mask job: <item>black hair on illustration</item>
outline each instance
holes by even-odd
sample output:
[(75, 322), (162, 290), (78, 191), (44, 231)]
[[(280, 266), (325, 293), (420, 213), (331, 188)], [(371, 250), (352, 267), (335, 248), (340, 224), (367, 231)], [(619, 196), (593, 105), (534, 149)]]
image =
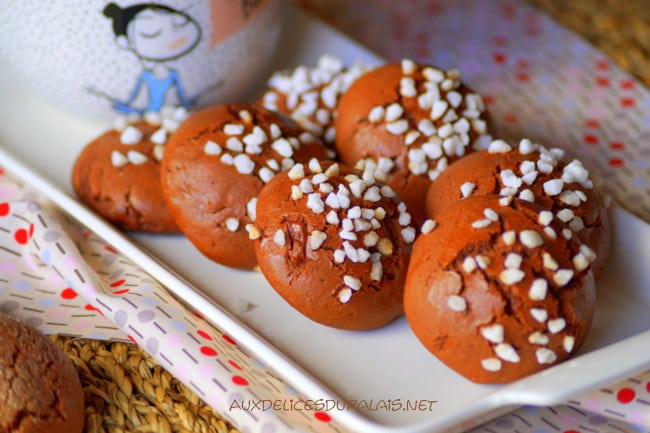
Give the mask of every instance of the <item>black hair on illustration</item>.
[(111, 1), (102, 11), (104, 15), (112, 20), (113, 33), (117, 36), (126, 35), (128, 25), (130, 22), (137, 14), (146, 9), (159, 10), (188, 16), (186, 14), (178, 10), (172, 8), (168, 6), (154, 3), (142, 3), (122, 8)]

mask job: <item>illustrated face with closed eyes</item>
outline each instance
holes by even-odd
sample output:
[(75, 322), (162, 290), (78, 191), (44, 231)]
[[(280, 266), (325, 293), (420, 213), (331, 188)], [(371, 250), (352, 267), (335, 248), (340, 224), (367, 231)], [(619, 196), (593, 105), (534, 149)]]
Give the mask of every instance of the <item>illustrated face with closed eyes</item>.
[(197, 22), (187, 14), (180, 12), (171, 12), (166, 10), (149, 8), (141, 11), (132, 19), (127, 28), (128, 46), (140, 57), (147, 60), (160, 61), (172, 60), (180, 57), (192, 50), (199, 43), (201, 36), (201, 30)]

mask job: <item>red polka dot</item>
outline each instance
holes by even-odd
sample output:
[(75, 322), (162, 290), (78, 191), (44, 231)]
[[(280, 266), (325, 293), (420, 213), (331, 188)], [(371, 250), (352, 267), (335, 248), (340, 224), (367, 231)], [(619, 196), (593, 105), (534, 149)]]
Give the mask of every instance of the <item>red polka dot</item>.
[(441, 5), (436, 1), (432, 1), (427, 4), (426, 9), (426, 13), (430, 15), (435, 15), (441, 12), (442, 10), (442, 5)]
[(90, 311), (100, 311), (100, 310), (90, 304), (86, 304), (84, 307), (85, 310)]
[(596, 80), (596, 84), (601, 87), (607, 87), (610, 85), (610, 81), (609, 78), (605, 77), (597, 77)]
[(320, 421), (325, 422), (330, 422), (331, 420), (331, 416), (324, 412), (315, 412), (314, 415), (315, 418)]
[(608, 60), (598, 60), (596, 63), (596, 65), (597, 69), (602, 70), (609, 70), (610, 65)]
[(129, 289), (122, 289), (111, 292), (114, 294), (117, 295), (125, 294), (129, 292)]
[(614, 142), (610, 143), (610, 148), (614, 150), (620, 150), (624, 148), (624, 143), (620, 142)]
[(27, 230), (25, 229), (20, 229), (15, 232), (14, 237), (15, 241), (19, 244), (24, 245), (29, 241), (29, 234)]
[(490, 105), (494, 103), (494, 96), (490, 95), (483, 95), (483, 100), (486, 105)]
[(61, 293), (61, 297), (65, 299), (73, 299), (77, 297), (77, 294), (73, 289), (69, 288), (65, 288)]
[(124, 278), (119, 280), (115, 281), (109, 285), (111, 286), (109, 287), (114, 287), (112, 288), (118, 287), (124, 284), (125, 282)]
[(620, 103), (622, 107), (628, 108), (633, 107), (635, 106), (636, 102), (634, 98), (621, 98)]
[(609, 165), (615, 167), (619, 167), (624, 165), (624, 161), (622, 159), (618, 158), (613, 158), (609, 160)]
[(424, 58), (429, 57), (430, 53), (430, 51), (429, 47), (425, 46), (419, 46), (415, 48), (415, 56), (417, 57)]
[(232, 360), (229, 360), (228, 363), (232, 366), (238, 370), (242, 371), (243, 370), (241, 366), (239, 364)]
[(505, 37), (501, 36), (496, 36), (498, 37), (494, 37), (493, 41), (494, 45), (499, 46), (506, 46), (507, 44), (507, 40)]
[(518, 73), (517, 76), (517, 80), (521, 82), (526, 82), (530, 81), (530, 77), (529, 74), (525, 73)]
[(10, 207), (9, 203), (5, 203), (7, 202), (3, 203), (0, 203), (0, 217), (3, 217), (8, 215), (10, 211)]
[(200, 351), (203, 355), (208, 356), (217, 356), (217, 351), (214, 349), (210, 347), (206, 346), (202, 346), (200, 349)]
[(513, 113), (506, 113), (504, 116), (504, 120), (508, 123), (517, 123), (517, 116)]
[(591, 144), (597, 144), (598, 142), (598, 138), (594, 135), (588, 134), (583, 137), (583, 138), (586, 143)]
[(225, 341), (233, 345), (237, 345), (237, 343), (229, 336), (224, 334), (222, 337)]
[(634, 89), (635, 85), (635, 82), (632, 80), (622, 80), (620, 84), (621, 89), (628, 90)]
[(600, 125), (599, 121), (596, 119), (587, 119), (585, 122), (585, 126), (591, 128), (598, 128)]
[(114, 254), (117, 254), (118, 252), (115, 248), (110, 245), (105, 245), (104, 248), (107, 251)]
[(646, 388), (645, 386), (647, 392), (650, 393), (650, 382), (647, 382), (646, 384)]
[(207, 340), (212, 341), (212, 337), (206, 332), (202, 330), (199, 330), (197, 331), (198, 335)]
[(244, 378), (240, 376), (236, 375), (232, 377), (232, 382), (237, 385), (244, 386), (250, 385), (249, 384), (249, 382)]
[(494, 53), (493, 56), (493, 60), (498, 64), (504, 64), (506, 61), (506, 57), (504, 54), (500, 53)]
[(617, 392), (617, 399), (620, 403), (625, 404), (627, 404), (631, 402), (635, 399), (636, 395), (635, 391), (633, 389), (629, 388), (623, 388)]
[(566, 430), (562, 433), (580, 433), (580, 431), (576, 430)]

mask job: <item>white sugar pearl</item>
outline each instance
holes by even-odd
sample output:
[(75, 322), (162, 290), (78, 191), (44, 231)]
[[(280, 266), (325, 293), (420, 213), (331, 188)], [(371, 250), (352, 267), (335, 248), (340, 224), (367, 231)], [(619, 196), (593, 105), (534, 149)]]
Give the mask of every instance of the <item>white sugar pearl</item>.
[(557, 355), (550, 349), (542, 347), (537, 349), (535, 353), (538, 364), (550, 364), (556, 361)]
[(547, 322), (546, 321), (548, 317), (548, 313), (545, 309), (539, 308), (530, 308), (530, 313), (535, 320), (541, 323)]
[(352, 276), (348, 275), (344, 275), (343, 279), (346, 286), (350, 288), (354, 291), (358, 291), (361, 287), (361, 281), (359, 278)]
[(502, 361), (497, 358), (489, 358), (481, 360), (481, 364), (482, 366), (485, 370), (493, 372), (500, 371), (502, 367)]
[(233, 158), (233, 164), (239, 173), (244, 174), (249, 174), (253, 172), (255, 167), (255, 163), (245, 154), (239, 154)]
[(544, 240), (540, 234), (533, 230), (522, 230), (519, 234), (519, 239), (521, 243), (525, 246), (529, 248), (533, 248), (538, 247), (544, 244)]
[(338, 298), (341, 303), (346, 303), (350, 301), (352, 294), (352, 290), (348, 288), (342, 288), (338, 293)]
[(463, 312), (467, 310), (467, 304), (465, 300), (465, 299), (460, 296), (456, 295), (452, 295), (448, 297), (447, 302), (450, 309), (457, 312)]
[(222, 148), (216, 143), (212, 141), (207, 141), (204, 146), (204, 153), (205, 153), (209, 155), (220, 155), (222, 152)]
[(143, 164), (148, 161), (148, 160), (147, 156), (137, 151), (135, 151), (131, 150), (127, 152), (127, 160), (133, 164), (138, 165)]
[(276, 244), (280, 246), (285, 246), (286, 242), (285, 234), (283, 230), (279, 229), (275, 232), (273, 239)]
[(512, 147), (509, 145), (503, 140), (494, 140), (489, 144), (488, 149), (488, 153), (506, 153), (511, 151)]
[(525, 277), (525, 273), (518, 269), (504, 269), (499, 275), (499, 280), (505, 284), (515, 284), (521, 281)]
[(226, 219), (225, 222), (226, 227), (229, 231), (234, 232), (239, 228), (240, 223), (238, 219), (232, 217)]
[(503, 360), (515, 363), (519, 362), (520, 358), (515, 349), (512, 345), (505, 343), (499, 343), (494, 349), (496, 355)]
[(528, 295), (531, 300), (539, 301), (545, 299), (547, 293), (548, 285), (547, 281), (543, 278), (539, 278), (534, 280), (530, 287)]
[(223, 132), (228, 135), (241, 135), (244, 131), (244, 126), (240, 124), (225, 124), (223, 127)]
[(137, 144), (141, 141), (143, 137), (143, 133), (137, 127), (133, 126), (127, 126), (120, 135), (120, 140), (122, 144), (129, 145)]
[(502, 343), (504, 340), (504, 329), (502, 325), (498, 324), (494, 324), (494, 325), (483, 327), (480, 330), (482, 336), (489, 341), (493, 343)]
[(461, 192), (463, 198), (466, 198), (470, 196), (476, 187), (475, 183), (470, 182), (466, 182), (462, 184), (460, 188)]
[(560, 194), (562, 191), (564, 183), (561, 179), (552, 179), (543, 183), (543, 188), (546, 195), (553, 196)]

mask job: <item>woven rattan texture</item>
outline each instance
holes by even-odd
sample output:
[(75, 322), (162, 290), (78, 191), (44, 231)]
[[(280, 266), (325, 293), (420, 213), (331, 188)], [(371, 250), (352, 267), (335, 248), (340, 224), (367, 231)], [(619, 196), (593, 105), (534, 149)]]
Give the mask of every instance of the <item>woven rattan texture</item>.
[(111, 433), (144, 432), (167, 433), (175, 432), (190, 433), (216, 433), (237, 432), (213, 411), (199, 400), (197, 396), (161, 367), (149, 356), (135, 345), (118, 342), (107, 342), (81, 339), (77, 340), (53, 335), (52, 339), (71, 358), (78, 372), (85, 393), (86, 413), (86, 433)]
[[(180, 383), (143, 351), (131, 344), (68, 339), (63, 337), (52, 338), (71, 357), (78, 371), (85, 391), (86, 409), (86, 431), (92, 433), (161, 432), (183, 432), (220, 433), (237, 431), (198, 399), (196, 395)], [(583, 37), (613, 59), (616, 63), (650, 86), (650, 3), (645, 0), (528, 0), (534, 5), (545, 11), (555, 19)]]

